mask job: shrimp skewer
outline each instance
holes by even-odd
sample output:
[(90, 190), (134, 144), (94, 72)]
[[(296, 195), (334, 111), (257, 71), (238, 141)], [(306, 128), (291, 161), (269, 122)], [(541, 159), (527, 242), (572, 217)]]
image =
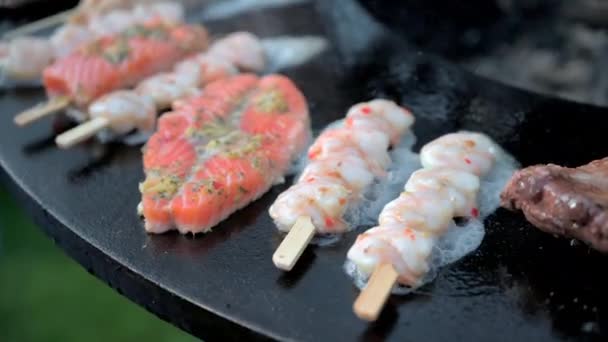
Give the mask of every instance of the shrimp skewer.
[(85, 21), (70, 23), (56, 29), (49, 38), (33, 37), (17, 37), (7, 42), (0, 43), (0, 85), (9, 86), (32, 85), (39, 82), (45, 67), (49, 66), (54, 60), (62, 58), (70, 54), (80, 46), (102, 36), (115, 35), (135, 25), (144, 23), (154, 20), (161, 20), (169, 22), (183, 22), (184, 13), (183, 8), (180, 4), (168, 2), (149, 3), (136, 6), (130, 10), (122, 9), (117, 9), (90, 18)]
[(144, 155), (144, 166), (147, 179), (139, 186), (142, 193), (142, 207), (146, 230), (151, 233), (161, 233), (174, 228), (183, 234), (206, 232), (229, 215), (262, 195), (274, 184), (280, 182), (290, 163), (305, 145), (309, 132), (308, 110), (304, 97), (288, 78), (277, 75), (271, 75), (260, 79), (249, 73), (212, 82), (201, 95), (182, 101), (176, 110), (161, 117), (157, 131), (146, 144)]
[[(477, 208), (477, 196), (480, 186), (480, 178), (486, 175), (494, 166), (498, 157), (499, 147), (486, 136), (478, 133), (460, 132), (443, 136), (422, 147), (420, 157), (423, 168), (412, 174), (399, 197), (386, 205), (378, 217), (379, 224), (360, 235), (348, 253), (348, 262), (356, 267), (356, 275), (365, 279), (388, 276), (393, 281), (389, 282), (371, 279), (354, 306), (355, 313), (364, 320), (375, 320), (395, 282), (414, 288), (420, 286), (431, 269), (431, 254), (440, 237), (444, 235), (455, 217), (463, 217), (475, 220), (480, 214)], [(380, 268), (384, 271), (374, 271)]]
[(310, 161), (295, 184), (280, 195), (268, 211), (279, 229), (289, 233), (273, 256), (273, 261), (278, 268), (289, 271), (295, 264), (314, 233), (321, 234), (341, 234), (349, 228), (344, 216), (348, 207), (356, 204), (365, 190), (371, 186), (375, 179), (383, 177), (385, 172), (391, 161), (388, 152), (390, 146), (395, 145), (413, 123), (414, 119), (410, 112), (388, 100), (375, 100), (356, 105), (350, 109), (343, 123), (338, 127), (331, 128), (322, 133), (308, 150), (308, 157)]
[[(81, 47), (75, 52), (55, 62), (44, 70), (44, 83), (49, 98), (67, 98), (72, 106), (79, 108), (85, 107), (97, 98), (111, 91), (131, 86), (143, 79), (158, 72), (166, 70), (183, 58), (206, 47), (207, 43), (207, 33), (201, 26), (172, 23), (158, 20), (154, 20), (145, 24), (135, 26), (117, 35), (103, 37)], [(15, 117), (15, 122), (19, 125), (25, 125), (38, 118), (27, 111)], [(53, 113), (47, 110), (46, 114)]]
[(36, 21), (27, 24), (10, 31), (4, 33), (1, 38), (8, 39), (12, 39), (21, 37), (64, 22), (68, 22), (65, 26), (73, 25), (84, 26), (97, 18), (107, 16), (119, 11), (130, 10), (140, 15), (134, 18), (141, 18), (141, 14), (149, 14), (152, 12), (164, 12), (174, 16), (177, 14), (183, 18), (183, 9), (180, 4), (160, 1), (97, 1), (99, 0), (90, 1), (84, 0), (76, 7)]
[[(132, 90), (123, 90), (110, 93), (105, 95), (91, 104), (88, 111), (90, 120), (58, 136), (56, 142), (61, 148), (67, 148), (94, 135), (99, 132), (108, 128), (112, 135), (119, 136), (128, 133), (135, 128), (145, 136), (147, 132), (152, 132), (158, 113), (168, 108), (175, 102), (174, 109), (179, 110), (181, 100), (200, 94), (205, 85), (216, 80), (229, 77), (248, 67), (260, 72), (264, 65), (264, 52), (261, 48), (261, 42), (252, 34), (244, 32), (236, 32), (212, 44), (209, 50), (190, 57), (177, 64), (172, 72), (161, 73), (150, 77), (142, 81)], [(227, 61), (222, 55), (217, 55), (215, 51), (220, 51), (229, 47), (235, 51), (235, 57)], [(138, 108), (131, 105), (135, 97), (141, 97)], [(152, 124), (140, 125), (141, 120)], [(252, 53), (252, 46), (257, 53)], [(147, 105), (151, 101), (153, 107)]]

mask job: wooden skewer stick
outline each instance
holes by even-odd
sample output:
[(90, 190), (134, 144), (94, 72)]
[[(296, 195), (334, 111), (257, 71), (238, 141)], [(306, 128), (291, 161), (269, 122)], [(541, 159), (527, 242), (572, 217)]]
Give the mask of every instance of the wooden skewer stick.
[(60, 24), (66, 21), (75, 13), (76, 9), (72, 9), (62, 12), (56, 14), (27, 24), (19, 27), (15, 29), (4, 33), (2, 38), (8, 39), (12, 39), (30, 34), (46, 28), (51, 27), (55, 25)]
[(369, 280), (367, 285), (360, 294), (354, 304), (353, 309), (356, 315), (360, 318), (367, 321), (375, 321), (379, 316), (390, 294), (392, 289), (398, 278), (398, 273), (391, 264), (382, 264), (376, 267)]
[(311, 240), (315, 233), (315, 228), (310, 217), (308, 216), (303, 216), (298, 218), (298, 219), (294, 225), (275, 252), (272, 259), (276, 267), (289, 272), (294, 266)]
[(96, 117), (65, 132), (61, 134), (56, 137), (55, 141), (58, 146), (62, 148), (69, 148), (95, 135), (95, 134), (109, 126), (110, 120), (104, 117)]
[(71, 101), (68, 97), (56, 97), (44, 103), (39, 104), (31, 108), (16, 115), (14, 119), (15, 124), (22, 127), (40, 119), (41, 118), (54, 113), (62, 110), (66, 108), (70, 105)]

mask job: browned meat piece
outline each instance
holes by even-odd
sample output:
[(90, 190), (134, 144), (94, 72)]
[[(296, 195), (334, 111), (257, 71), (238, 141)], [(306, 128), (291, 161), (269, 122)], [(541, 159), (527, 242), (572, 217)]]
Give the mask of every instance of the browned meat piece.
[(602, 252), (608, 253), (608, 157), (577, 168), (566, 168), (551, 164), (528, 167), (517, 172), (511, 179), (501, 194), (501, 203), (503, 207), (512, 210), (521, 209), (528, 220), (540, 229), (549, 233), (576, 238), (589, 244), (594, 248)]

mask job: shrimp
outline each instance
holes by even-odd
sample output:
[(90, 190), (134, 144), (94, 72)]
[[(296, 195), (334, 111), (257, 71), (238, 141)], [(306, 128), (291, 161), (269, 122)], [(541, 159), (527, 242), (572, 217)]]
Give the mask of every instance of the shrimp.
[[(230, 62), (214, 58), (205, 53), (190, 58), (178, 64), (175, 68), (175, 73), (180, 75), (180, 77), (191, 77), (196, 80), (198, 85), (204, 85), (216, 80), (229, 77), (238, 73), (238, 69), (232, 64)], [(215, 44), (219, 44), (222, 42), (220, 41)]]
[(68, 24), (61, 27), (54, 32), (50, 39), (52, 45), (54, 49), (56, 58), (61, 58), (68, 55), (78, 47), (88, 42), (93, 40), (97, 35), (85, 26), (70, 24)]
[(236, 32), (223, 39), (223, 44), (214, 44), (209, 50), (209, 55), (222, 60), (226, 60), (244, 71), (249, 71), (260, 72), (264, 69), (266, 62), (266, 57), (260, 40), (252, 34), (247, 32)]
[(310, 181), (316, 178), (324, 178), (331, 179), (341, 184), (359, 194), (363, 189), (374, 182), (375, 176), (369, 169), (366, 163), (359, 154), (348, 153), (344, 153), (334, 158), (329, 158), (308, 164), (303, 171), (300, 177), (300, 181)]
[(351, 194), (347, 188), (337, 183), (322, 179), (309, 182), (300, 182), (290, 188), (290, 191), (282, 193), (271, 207), (269, 212), (272, 217), (281, 217), (281, 221), (277, 221), (279, 231), (289, 231), (299, 217), (303, 215), (310, 216), (315, 227), (324, 229), (318, 233), (333, 233), (346, 230), (346, 224), (340, 219), (345, 212), (349, 197)]
[(424, 146), (420, 153), (421, 163), (426, 168), (444, 167), (466, 171), (479, 176), (488, 172), (496, 159), (496, 155), (498, 150), (495, 144), (485, 135), (480, 133), (464, 132), (458, 132), (445, 135)]
[(4, 56), (0, 61), (4, 76), (10, 79), (19, 81), (36, 79), (43, 71), (54, 59), (54, 51), (53, 47), (49, 41), (45, 39), (30, 37), (19, 37), (10, 42), (5, 49)]
[(356, 242), (348, 252), (347, 256), (349, 260), (356, 260), (357, 270), (364, 278), (368, 278), (378, 264), (387, 263), (392, 265), (399, 274), (398, 281), (403, 284), (419, 285), (422, 278), (431, 269), (428, 261), (436, 240), (434, 236), (428, 233), (407, 228), (400, 224), (387, 224), (372, 228), (357, 237)]
[[(480, 133), (460, 132), (445, 135), (429, 143), (422, 148), (420, 156), (424, 168), (412, 174), (399, 197), (387, 204), (378, 217), (379, 226), (371, 229), (361, 235), (348, 252), (348, 261), (354, 264), (360, 275), (367, 279), (374, 268), (381, 263), (390, 263), (399, 274), (399, 283), (416, 288), (422, 284), (427, 273), (439, 264), (431, 264), (431, 252), (433, 247), (448, 230), (453, 223), (453, 218), (458, 216), (476, 218), (479, 214), (476, 203), (480, 184), (480, 178), (488, 173), (494, 166), (499, 149), (491, 139)], [(454, 248), (468, 248), (460, 246)]]
[[(400, 132), (402, 132), (413, 124), (414, 118), (412, 114), (406, 109), (397, 105), (391, 101), (382, 99), (377, 99), (364, 104), (359, 104), (352, 107), (347, 114), (347, 125), (350, 127), (360, 127), (364, 129), (374, 129), (389, 132), (390, 139), (393, 145), (397, 144), (401, 136)], [(372, 112), (376, 114), (375, 116), (369, 116)], [(377, 120), (381, 118), (382, 120)]]
[(156, 120), (156, 110), (153, 100), (148, 97), (140, 95), (133, 91), (121, 90), (102, 97), (89, 106), (89, 114), (91, 118), (104, 117), (110, 121), (110, 128), (117, 134), (125, 134), (137, 127), (138, 131), (148, 132), (153, 131)]
[(157, 18), (161, 18), (166, 21), (176, 22), (180, 22), (184, 21), (184, 10), (183, 5), (175, 2), (157, 2), (159, 3), (143, 4), (137, 4), (133, 10), (133, 16), (135, 20), (142, 22)]
[(436, 234), (444, 232), (448, 227), (454, 214), (454, 209), (451, 201), (439, 192), (431, 191), (425, 191), (409, 192), (405, 191), (398, 198), (388, 203), (383, 209), (379, 216), (378, 222), (380, 226), (388, 224), (399, 224), (403, 227), (407, 227), (419, 231), (427, 231), (431, 233)]
[(128, 10), (116, 9), (105, 15), (99, 16), (95, 16), (91, 18), (88, 26), (91, 31), (97, 36), (112, 35), (121, 32), (133, 25), (133, 15)]
[(479, 191), (480, 183), (479, 177), (467, 172), (445, 168), (438, 168), (436, 169), (422, 169), (413, 173), (405, 186), (405, 190), (411, 193), (422, 192), (428, 190), (435, 191), (450, 199), (452, 205), (456, 216), (467, 217), (471, 216), (475, 217), (479, 214), (476, 207), (477, 193)]
[(330, 129), (322, 133), (312, 146), (308, 149), (308, 156), (310, 160), (321, 160), (329, 158), (335, 158), (335, 154), (358, 153), (365, 160), (371, 170), (380, 175), (390, 162), (388, 151), (390, 143), (388, 135), (380, 131), (374, 130), (350, 129), (345, 126), (340, 128)]
[[(376, 111), (371, 111), (360, 119), (354, 114), (336, 127), (325, 130), (308, 150), (309, 163), (304, 170), (297, 183), (281, 194), (268, 211), (280, 231), (289, 231), (299, 216), (310, 216), (318, 234), (341, 233), (347, 230), (348, 226), (344, 220), (344, 215), (349, 207), (357, 204), (366, 189), (376, 180), (385, 177), (387, 169), (391, 162), (388, 150), (391, 144), (390, 134), (396, 134), (395, 129), (384, 117), (384, 113), (399, 107), (391, 102), (382, 102), (372, 101), (366, 104), (357, 105), (353, 107), (366, 108), (373, 103)], [(413, 118), (408, 118), (403, 121), (407, 125), (401, 125), (402, 130), (397, 132), (402, 136), (413, 122)], [(406, 111), (399, 110), (400, 115), (407, 116)], [(359, 123), (351, 125), (355, 118)]]
[(195, 78), (196, 75), (181, 74), (173, 73), (161, 73), (150, 77), (141, 82), (135, 90), (139, 94), (147, 96), (153, 99), (156, 108), (162, 109), (170, 107), (173, 101), (188, 96), (197, 94), (198, 79)]

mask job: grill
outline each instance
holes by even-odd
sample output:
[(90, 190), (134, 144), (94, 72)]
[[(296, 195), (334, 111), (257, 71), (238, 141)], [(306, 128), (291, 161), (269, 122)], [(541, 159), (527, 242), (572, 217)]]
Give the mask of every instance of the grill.
[[(477, 251), (440, 271), (436, 280), (410, 296), (391, 296), (380, 320), (370, 325), (352, 315), (352, 303), (359, 292), (342, 270), (346, 252), (363, 226), (329, 248), (308, 248), (294, 272), (284, 274), (272, 267), (271, 256), (281, 240), (266, 211), (278, 194), (290, 183), (275, 187), (268, 194), (219, 225), (208, 235), (190, 238), (172, 234), (147, 237), (134, 211), (139, 199), (137, 184), (143, 178), (139, 148), (91, 142), (68, 151), (54, 149), (53, 136), (63, 126), (48, 119), (23, 131), (13, 128), (11, 114), (30, 106), (45, 97), (40, 89), (0, 92), (0, 107), (6, 115), (0, 116), (0, 161), (6, 182), (45, 231), (76, 260), (121, 293), (175, 325), (203, 339), (360, 340), (471, 340), (605, 340), (608, 335), (606, 280), (601, 271), (606, 268), (607, 257), (568, 240), (557, 239), (533, 229), (520, 214), (499, 210), (486, 220), (487, 236)], [(418, 139), (415, 149), (444, 133), (464, 129), (485, 132), (525, 165), (551, 162), (573, 167), (608, 155), (605, 139), (608, 123), (605, 108), (559, 99), (555, 95), (600, 105), (606, 102), (605, 77), (601, 70), (606, 38), (601, 28), (605, 7), (566, 7), (563, 2), (469, 1), (459, 6), (447, 1), (370, 1), (339, 0), (294, 3), (207, 21), (210, 32), (225, 33), (236, 30), (249, 30), (261, 36), (316, 34), (328, 37), (333, 47), (311, 63), (285, 71), (302, 90), (309, 101), (315, 131), (341, 116), (351, 104), (375, 97), (389, 98), (409, 107), (418, 119), (413, 129)], [(600, 2), (588, 2), (589, 6), (600, 6)], [(522, 88), (550, 94), (546, 96)]]

